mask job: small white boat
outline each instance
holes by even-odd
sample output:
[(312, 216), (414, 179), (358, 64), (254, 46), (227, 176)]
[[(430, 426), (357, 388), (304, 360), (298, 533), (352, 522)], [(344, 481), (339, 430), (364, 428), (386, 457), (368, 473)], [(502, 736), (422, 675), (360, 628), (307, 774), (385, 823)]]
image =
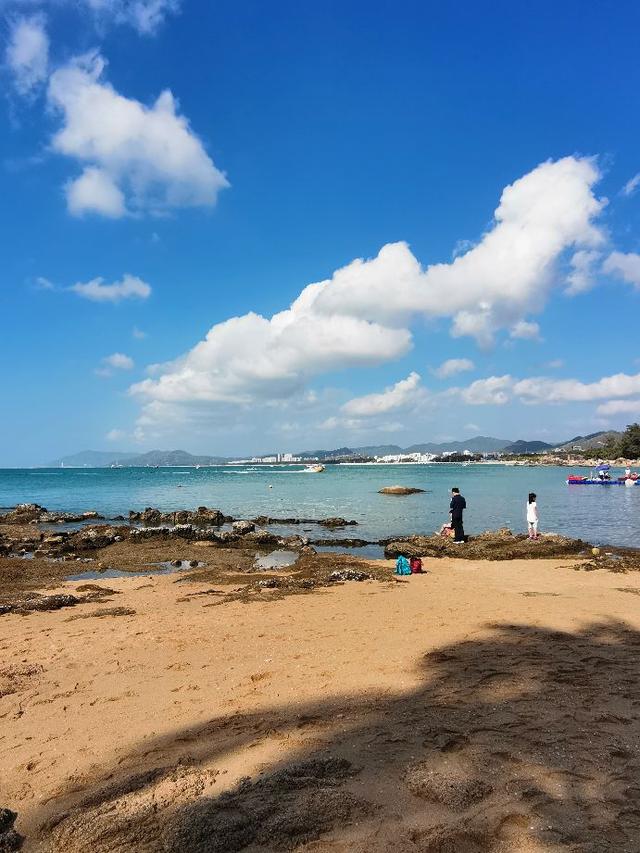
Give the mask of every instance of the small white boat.
[(321, 473), (325, 470), (325, 466), (321, 464), (315, 464), (313, 465), (307, 465), (304, 470), (305, 472), (310, 473)]

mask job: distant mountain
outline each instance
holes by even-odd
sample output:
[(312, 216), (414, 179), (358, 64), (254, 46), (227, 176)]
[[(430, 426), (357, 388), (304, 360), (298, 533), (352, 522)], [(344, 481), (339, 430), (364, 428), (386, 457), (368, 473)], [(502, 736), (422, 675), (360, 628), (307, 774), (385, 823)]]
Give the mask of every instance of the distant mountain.
[(541, 441), (531, 441), (519, 440), (503, 448), (501, 452), (508, 454), (523, 454), (540, 453), (554, 448), (557, 446)]
[(296, 455), (302, 458), (315, 458), (322, 459), (355, 456), (374, 456), (397, 455), (404, 453), (427, 453), (440, 454), (444, 452), (461, 452), (465, 450), (478, 453), (498, 452), (513, 442), (508, 439), (500, 439), (482, 436), (477, 436), (461, 441), (454, 441), (439, 443), (431, 442), (416, 444), (403, 448), (396, 444), (378, 446), (344, 447), (333, 450), (324, 450), (304, 451)]
[(438, 454), (448, 452), (460, 452), (467, 450), (477, 453), (482, 453), (499, 452), (512, 443), (512, 440), (481, 436), (477, 436), (461, 441), (454, 441), (438, 443), (425, 443), (412, 445), (404, 450), (408, 453), (431, 453)]
[(347, 447), (344, 447), (333, 450), (325, 450), (305, 451), (293, 454), (302, 458), (315, 458), (319, 459), (334, 458), (353, 456), (355, 453), (354, 449)]
[(403, 450), (400, 446), (393, 444), (388, 445), (370, 446), (365, 446), (354, 448), (354, 453), (364, 456), (380, 456), (401, 454)]
[(227, 459), (223, 457), (219, 457), (203, 455), (193, 455), (187, 452), (181, 450), (167, 451), (153, 450), (121, 461), (128, 466), (136, 467), (157, 466), (180, 466), (213, 465), (225, 462)]
[(222, 463), (229, 460), (223, 457), (200, 455), (193, 455), (182, 450), (166, 451), (155, 450), (142, 454), (130, 452), (106, 451), (85, 451), (60, 458), (50, 463), (50, 467), (108, 467), (115, 464), (133, 467), (160, 466), (180, 466), (213, 465)]
[(65, 467), (107, 467), (115, 462), (122, 461), (133, 458), (137, 455), (137, 453), (117, 451), (96, 451), (89, 450), (62, 457), (50, 463), (49, 467), (59, 467), (62, 465)]
[(553, 446), (557, 449), (566, 450), (580, 449), (584, 450), (602, 447), (621, 438), (622, 433), (617, 431), (612, 430), (610, 431), (601, 431), (583, 436), (577, 436), (562, 444)]

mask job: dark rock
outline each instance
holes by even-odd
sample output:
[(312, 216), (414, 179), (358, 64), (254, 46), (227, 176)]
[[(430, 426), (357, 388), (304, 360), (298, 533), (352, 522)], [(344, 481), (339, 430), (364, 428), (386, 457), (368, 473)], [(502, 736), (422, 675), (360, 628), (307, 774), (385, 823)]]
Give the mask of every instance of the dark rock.
[(258, 529), (245, 535), (243, 539), (256, 545), (270, 545), (277, 546), (280, 542), (279, 537), (265, 530)]
[(394, 559), (401, 555), (408, 557), (453, 557), (465, 559), (478, 559), (501, 560), (547, 558), (578, 554), (585, 546), (584, 541), (571, 539), (554, 534), (542, 535), (538, 540), (532, 541), (524, 534), (514, 535), (506, 527), (496, 531), (489, 531), (469, 537), (464, 547), (454, 545), (451, 539), (435, 534), (431, 536), (413, 536), (386, 542), (384, 552), (386, 559)]
[(141, 523), (147, 526), (154, 526), (159, 525), (162, 519), (162, 515), (158, 509), (150, 508), (146, 508), (141, 515), (140, 519)]
[(13, 827), (14, 824), (17, 817), (17, 813), (7, 808), (0, 808), (0, 833), (4, 833)]
[(26, 503), (24, 504), (19, 504), (3, 515), (1, 519), (3, 523), (12, 524), (26, 524), (38, 519), (41, 514), (48, 511), (38, 504)]
[(12, 605), (3, 605), (0, 609), (0, 615), (8, 613), (26, 613), (34, 611), (44, 611), (57, 610), (65, 607), (69, 607), (81, 603), (83, 599), (70, 594), (55, 594), (48, 596), (41, 596), (30, 598)]
[(204, 506), (197, 508), (195, 513), (192, 514), (190, 520), (193, 524), (211, 526), (221, 526), (225, 521), (225, 515), (218, 509), (210, 509)]
[(321, 539), (315, 539), (311, 540), (311, 544), (317, 546), (338, 546), (347, 548), (356, 547), (363, 547), (372, 544), (377, 544), (379, 543), (357, 538), (337, 538), (333, 539), (329, 538), (325, 538)]
[(347, 520), (343, 518), (339, 517), (329, 517), (329, 518), (318, 520), (318, 524), (325, 527), (331, 528), (348, 526), (357, 525), (357, 522), (354, 520)]
[(243, 520), (233, 522), (233, 531), (240, 535), (246, 535), (247, 533), (251, 533), (255, 531), (255, 523), (249, 521)]
[(174, 567), (181, 567), (182, 563), (183, 562), (179, 559), (175, 559), (175, 560), (170, 561), (170, 565)]
[(13, 853), (21, 848), (24, 838), (13, 829), (9, 829), (7, 832), (0, 834), (0, 853)]
[(379, 490), (379, 494), (401, 496), (424, 493), (424, 489), (397, 485), (385, 487)]

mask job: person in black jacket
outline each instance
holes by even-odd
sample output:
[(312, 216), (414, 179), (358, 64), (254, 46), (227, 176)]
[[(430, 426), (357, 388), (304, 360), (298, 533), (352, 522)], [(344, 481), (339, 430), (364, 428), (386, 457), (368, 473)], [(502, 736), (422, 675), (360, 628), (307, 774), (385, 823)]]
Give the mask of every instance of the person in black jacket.
[(463, 512), (466, 507), (466, 502), (464, 498), (457, 487), (453, 487), (451, 491), (452, 496), (450, 504), (450, 511), (452, 525), (454, 532), (454, 543), (459, 544), (466, 542), (463, 525)]

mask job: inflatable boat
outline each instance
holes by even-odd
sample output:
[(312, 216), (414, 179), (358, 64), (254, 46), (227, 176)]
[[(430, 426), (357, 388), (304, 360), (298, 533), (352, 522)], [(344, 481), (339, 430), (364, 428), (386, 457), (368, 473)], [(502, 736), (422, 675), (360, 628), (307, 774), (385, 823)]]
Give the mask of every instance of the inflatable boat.
[(594, 485), (609, 486), (636, 485), (640, 482), (637, 477), (629, 477), (631, 478), (622, 477), (614, 479), (605, 479), (575, 475), (570, 475), (565, 482), (569, 485)]

